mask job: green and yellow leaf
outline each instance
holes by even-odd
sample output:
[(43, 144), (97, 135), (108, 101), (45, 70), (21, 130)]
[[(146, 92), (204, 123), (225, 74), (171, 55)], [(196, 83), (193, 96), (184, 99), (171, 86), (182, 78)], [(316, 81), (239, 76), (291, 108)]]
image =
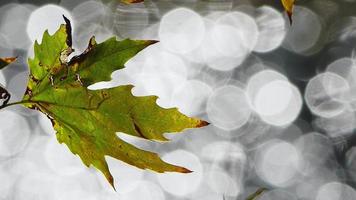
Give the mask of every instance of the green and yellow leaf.
[(149, 140), (162, 141), (167, 141), (163, 134), (170, 132), (180, 132), (188, 128), (196, 128), (208, 125), (208, 123), (199, 119), (187, 117), (179, 112), (176, 108), (166, 109), (160, 107), (156, 104), (157, 96), (136, 97), (131, 94), (132, 85), (128, 85), (98, 90), (90, 90), (86, 87), (101, 81), (109, 81), (111, 73), (116, 70), (124, 68), (125, 63), (143, 49), (155, 43), (157, 41), (135, 40), (126, 39), (118, 42), (115, 37), (97, 45), (94, 36), (90, 41), (87, 49), (80, 55), (68, 60), (68, 56), (73, 53), (70, 22), (65, 18), (66, 24), (61, 26), (53, 36), (45, 32), (41, 44), (36, 43), (34, 49), (35, 55), (34, 59), (29, 59), (30, 75), (27, 91), (23, 98), (26, 107), (37, 109), (44, 113), (51, 119), (58, 141), (67, 145), (73, 154), (77, 154), (86, 166), (92, 165), (101, 171), (112, 186), (114, 186), (114, 181), (104, 156), (110, 156), (142, 169), (148, 169), (158, 172), (174, 172), (189, 173), (188, 169), (170, 164), (165, 162), (155, 153), (139, 149), (117, 137), (116, 133), (120, 132)]

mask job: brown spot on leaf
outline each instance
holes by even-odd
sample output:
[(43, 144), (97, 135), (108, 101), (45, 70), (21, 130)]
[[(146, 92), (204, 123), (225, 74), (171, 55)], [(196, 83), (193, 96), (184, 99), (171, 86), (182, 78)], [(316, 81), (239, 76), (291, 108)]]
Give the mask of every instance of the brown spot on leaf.
[(27, 86), (25, 93), (25, 95), (29, 95), (31, 98), (32, 94), (32, 90), (28, 87)]
[(30, 78), (33, 82), (38, 83), (39, 80), (37, 79), (32, 75), (30, 75)]

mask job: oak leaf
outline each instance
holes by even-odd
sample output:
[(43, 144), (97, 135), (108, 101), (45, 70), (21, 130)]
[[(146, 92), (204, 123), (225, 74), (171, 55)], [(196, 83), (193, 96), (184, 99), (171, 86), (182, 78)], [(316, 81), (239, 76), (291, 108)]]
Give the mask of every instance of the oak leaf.
[(117, 132), (123, 133), (149, 140), (167, 141), (163, 134), (169, 132), (180, 132), (188, 128), (197, 128), (209, 124), (199, 119), (188, 117), (182, 114), (175, 108), (165, 109), (160, 107), (156, 104), (157, 96), (136, 97), (131, 94), (132, 85), (125, 85), (107, 89), (89, 90), (88, 86), (101, 81), (110, 81), (112, 71), (124, 68), (125, 63), (143, 49), (157, 42), (156, 41), (142, 40), (132, 40), (128, 39), (119, 41), (114, 37), (109, 39), (102, 43), (96, 43), (95, 38), (91, 38), (88, 47), (83, 53), (68, 60), (68, 56), (73, 52), (70, 20), (65, 18), (66, 24), (61, 25), (58, 31), (51, 35), (46, 31), (43, 36), (41, 44), (35, 43), (34, 49), (35, 55), (33, 59), (29, 59), (30, 77), (26, 93), (23, 98), (24, 105), (30, 108), (39, 110), (44, 113), (50, 118), (56, 133), (57, 138), (60, 143), (65, 143), (73, 154), (77, 154), (86, 166), (92, 165), (101, 171), (114, 188), (114, 181), (104, 156), (110, 156), (142, 169), (148, 169), (158, 172), (173, 172), (190, 173), (186, 168), (166, 163), (155, 153), (139, 149), (117, 137)]

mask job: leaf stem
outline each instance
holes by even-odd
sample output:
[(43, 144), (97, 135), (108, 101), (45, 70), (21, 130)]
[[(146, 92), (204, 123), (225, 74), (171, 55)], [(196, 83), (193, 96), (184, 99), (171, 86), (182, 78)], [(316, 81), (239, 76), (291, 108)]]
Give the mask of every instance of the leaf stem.
[(28, 103), (35, 103), (31, 101), (19, 101), (17, 102), (9, 103), (2, 106), (0, 106), (0, 110), (7, 107), (15, 105), (23, 104)]

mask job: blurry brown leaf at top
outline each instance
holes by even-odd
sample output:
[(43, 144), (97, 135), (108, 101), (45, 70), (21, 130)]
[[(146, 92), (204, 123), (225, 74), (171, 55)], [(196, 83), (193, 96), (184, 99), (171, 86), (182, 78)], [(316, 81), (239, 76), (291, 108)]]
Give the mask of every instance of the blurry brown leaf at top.
[(281, 1), (286, 12), (290, 21), (291, 24), (292, 22), (292, 18), (293, 10), (295, 2), (295, 0), (281, 0)]

